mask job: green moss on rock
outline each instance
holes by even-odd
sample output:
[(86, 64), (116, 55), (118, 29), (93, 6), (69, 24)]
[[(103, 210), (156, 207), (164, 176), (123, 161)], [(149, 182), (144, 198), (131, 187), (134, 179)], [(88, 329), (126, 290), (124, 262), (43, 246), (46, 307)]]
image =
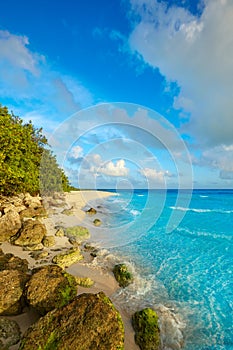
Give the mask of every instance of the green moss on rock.
[(79, 249), (72, 249), (66, 253), (62, 253), (54, 256), (52, 260), (53, 263), (63, 268), (68, 267), (74, 263), (75, 263), (83, 259), (83, 257)]
[(32, 276), (26, 285), (25, 292), (26, 298), (28, 303), (40, 313), (43, 315), (47, 312), (65, 305), (70, 301), (73, 300), (77, 293), (76, 283), (75, 278), (71, 275), (63, 271), (60, 267), (53, 265), (48, 265), (34, 270)]
[(85, 227), (81, 226), (74, 226), (65, 229), (65, 235), (69, 238), (72, 243), (77, 243), (79, 244), (86, 240), (90, 238), (90, 234), (89, 230)]
[(158, 350), (160, 347), (160, 333), (158, 323), (158, 317), (156, 313), (153, 309), (149, 308), (146, 308), (142, 310), (137, 312), (133, 315), (132, 320), (133, 327), (135, 331), (135, 340), (136, 344), (138, 344), (141, 350)]
[(125, 288), (126, 287), (133, 282), (133, 277), (131, 273), (128, 270), (127, 266), (124, 264), (118, 264), (117, 266), (116, 264), (113, 270), (114, 275), (116, 279), (120, 286), (121, 287)]
[(53, 310), (42, 317), (33, 325), (27, 330), (20, 345), (20, 350), (36, 350), (40, 349), (47, 350), (97, 350), (124, 350), (124, 333), (122, 320), (118, 312), (103, 292), (98, 294), (83, 294), (78, 296), (70, 303), (62, 308)]

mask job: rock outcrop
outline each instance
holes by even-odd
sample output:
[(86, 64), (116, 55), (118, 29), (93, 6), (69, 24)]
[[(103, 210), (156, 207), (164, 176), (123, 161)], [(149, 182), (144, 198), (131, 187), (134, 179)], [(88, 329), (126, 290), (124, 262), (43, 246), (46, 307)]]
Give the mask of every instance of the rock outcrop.
[(26, 299), (29, 305), (36, 309), (39, 313), (43, 315), (52, 310), (61, 307), (65, 305), (75, 297), (77, 293), (76, 282), (74, 277), (67, 273), (63, 271), (60, 267), (53, 265), (48, 265), (34, 270), (32, 276), (26, 285), (25, 289), (25, 293)]
[(137, 312), (133, 315), (132, 320), (133, 327), (135, 331), (135, 341), (137, 345), (139, 345), (140, 349), (143, 350), (159, 350), (160, 348), (160, 333), (158, 323), (158, 317), (156, 313), (153, 309), (149, 308), (147, 308)]
[(122, 320), (120, 315), (106, 295), (102, 292), (98, 294), (83, 294), (77, 297), (70, 303), (64, 307), (49, 312), (36, 323), (28, 329), (24, 336), (20, 345), (20, 350), (27, 350), (50, 349), (63, 350), (67, 349), (72, 350), (124, 350), (124, 332)]
[(131, 273), (128, 270), (127, 266), (124, 264), (118, 264), (114, 266), (113, 272), (115, 277), (119, 285), (119, 286), (124, 288), (126, 287), (133, 282), (133, 277)]
[(30, 219), (24, 222), (22, 227), (16, 236), (12, 237), (11, 241), (14, 245), (25, 246), (33, 246), (41, 243), (46, 233), (46, 229), (44, 224), (37, 220)]

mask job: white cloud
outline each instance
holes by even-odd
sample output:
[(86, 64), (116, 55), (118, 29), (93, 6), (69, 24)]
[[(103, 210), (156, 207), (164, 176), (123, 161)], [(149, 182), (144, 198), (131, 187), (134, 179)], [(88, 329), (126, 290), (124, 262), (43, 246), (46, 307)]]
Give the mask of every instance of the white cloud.
[(232, 142), (233, 119), (233, 101), (232, 97), (233, 89), (233, 35), (233, 2), (229, 0), (224, 1), (214, 0), (206, 0), (203, 12), (200, 17), (196, 17), (183, 8), (172, 6), (167, 9), (163, 2), (147, 0), (131, 0), (132, 11), (141, 18), (130, 35), (129, 42), (131, 49), (140, 53), (145, 61), (154, 67), (158, 68), (168, 81), (176, 81), (180, 87), (180, 93), (174, 102), (174, 107), (183, 109), (191, 114), (190, 123), (185, 127), (187, 131), (198, 138), (199, 142), (211, 145), (228, 144)]
[(27, 71), (36, 76), (38, 76), (40, 72), (38, 65), (45, 60), (43, 56), (36, 53), (31, 52), (28, 48), (29, 44), (29, 39), (25, 36), (20, 36), (12, 34), (8, 31), (0, 30), (0, 48), (1, 46), (0, 55), (0, 60), (5, 63), (9, 63), (12, 67), (16, 67), (25, 71)]
[(143, 168), (145, 169), (140, 169), (139, 172), (142, 176), (144, 176), (149, 180), (155, 180), (161, 182), (163, 182), (165, 176), (171, 177), (172, 175), (169, 171), (159, 170), (159, 171), (155, 169), (151, 168)]
[(108, 162), (100, 167), (97, 171), (102, 174), (109, 176), (120, 177), (127, 177), (129, 173), (129, 169), (125, 167), (125, 161), (122, 159), (116, 161), (116, 164), (113, 163), (113, 161)]
[(71, 150), (69, 156), (75, 159), (78, 159), (83, 157), (83, 148), (78, 145), (76, 146), (74, 146)]
[(233, 143), (232, 145), (226, 146), (223, 145), (212, 148), (206, 149), (202, 154), (200, 158), (193, 158), (193, 164), (196, 165), (203, 167), (208, 167), (212, 169), (217, 169), (219, 172), (219, 177), (222, 179), (232, 179), (233, 177)]

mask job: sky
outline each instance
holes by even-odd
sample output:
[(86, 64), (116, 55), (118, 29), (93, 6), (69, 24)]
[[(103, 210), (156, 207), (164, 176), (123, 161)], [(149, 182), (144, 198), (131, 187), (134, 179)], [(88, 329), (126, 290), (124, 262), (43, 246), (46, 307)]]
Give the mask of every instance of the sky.
[(20, 0), (8, 0), (1, 3), (0, 22), (0, 102), (26, 121), (31, 120), (35, 126), (42, 127), (60, 163), (64, 168), (73, 184), (85, 188), (113, 188), (117, 187), (152, 188), (233, 188), (233, 0), (101, 0), (97, 1), (65, 0)]

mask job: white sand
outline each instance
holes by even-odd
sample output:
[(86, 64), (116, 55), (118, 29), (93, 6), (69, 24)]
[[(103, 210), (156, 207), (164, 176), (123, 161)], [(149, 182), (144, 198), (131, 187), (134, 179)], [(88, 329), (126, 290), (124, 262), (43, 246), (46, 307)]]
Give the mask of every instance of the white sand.
[[(92, 201), (113, 195), (114, 193), (102, 191), (73, 191), (65, 195), (65, 199), (68, 208), (72, 208), (72, 215), (65, 215), (60, 212), (52, 215), (49, 218), (42, 220), (46, 227), (48, 235), (55, 235), (55, 226), (60, 224), (66, 227), (77, 225), (85, 225), (85, 219), (87, 215), (83, 209)], [(96, 293), (103, 291), (111, 300), (111, 297), (119, 287), (111, 271), (106, 271), (97, 266), (95, 267), (88, 263), (88, 259), (84, 259), (84, 261), (74, 264), (65, 270), (75, 276), (89, 277), (94, 281), (94, 285), (90, 288), (78, 287), (78, 294), (85, 293)], [(139, 348), (134, 341), (134, 333), (129, 315), (125, 314), (125, 312), (118, 307), (124, 323), (125, 329), (125, 350), (138, 350)], [(0, 248), (6, 253), (11, 253), (15, 255), (28, 260), (30, 268), (36, 267), (36, 261), (31, 258), (28, 251), (23, 251), (21, 247), (12, 246), (8, 243), (3, 243)], [(37, 314), (25, 308), (25, 312), (21, 315), (10, 317), (9, 318), (16, 320), (20, 326), (22, 333), (38, 318)], [(55, 237), (56, 241), (56, 245), (50, 249), (46, 249), (50, 255), (50, 260), (47, 262), (50, 263), (53, 255), (57, 254), (54, 249), (68, 248), (72, 247), (67, 238), (65, 237)], [(19, 344), (11, 347), (10, 350), (17, 350), (19, 345)]]

